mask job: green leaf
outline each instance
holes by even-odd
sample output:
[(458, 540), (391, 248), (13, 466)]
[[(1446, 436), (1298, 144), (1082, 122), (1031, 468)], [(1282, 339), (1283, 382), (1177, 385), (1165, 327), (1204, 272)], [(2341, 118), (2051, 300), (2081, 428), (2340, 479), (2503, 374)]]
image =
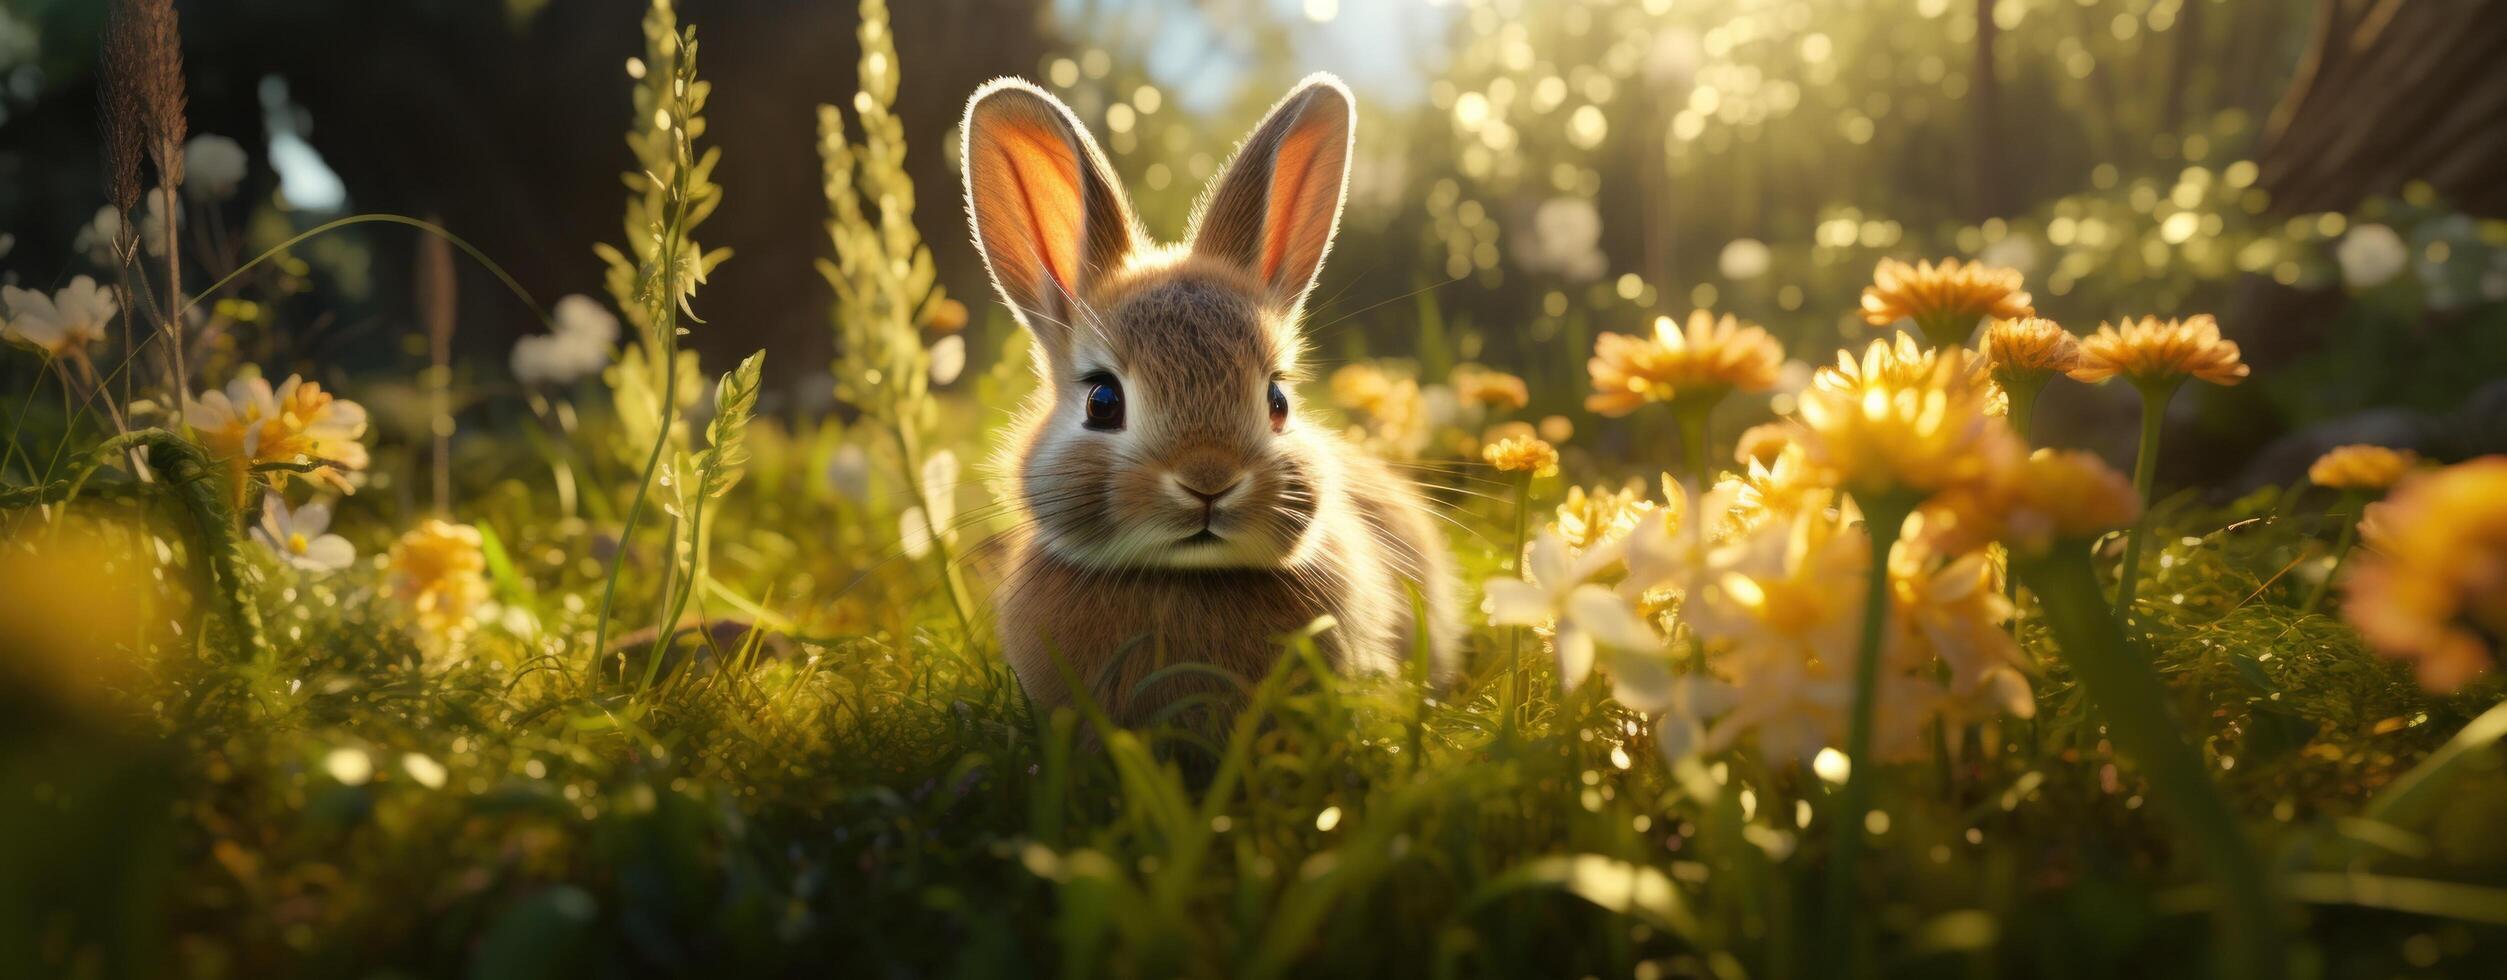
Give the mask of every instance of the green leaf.
[(705, 497), (720, 497), (737, 483), (750, 456), (745, 440), (745, 430), (753, 415), (760, 388), (764, 351), (760, 350), (742, 361), (734, 370), (724, 375), (717, 390), (715, 414), (706, 434), (710, 448), (699, 457), (702, 476), (700, 492)]

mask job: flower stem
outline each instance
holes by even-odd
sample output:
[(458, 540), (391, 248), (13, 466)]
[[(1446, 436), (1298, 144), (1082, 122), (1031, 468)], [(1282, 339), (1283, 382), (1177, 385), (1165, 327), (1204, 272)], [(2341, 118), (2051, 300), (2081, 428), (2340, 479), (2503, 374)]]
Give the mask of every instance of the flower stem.
[[(2007, 422), (2024, 447), (2033, 447), (2032, 435), (2034, 411), (2038, 398), (2046, 384), (2046, 377), (2023, 377), (1996, 376), (2009, 400)], [(2010, 627), (2015, 636), (2018, 628), (2019, 583), (2017, 577), (2009, 572), (2007, 554), (2004, 563), (2004, 592), (2013, 609)]]
[(1974, 333), (1978, 317), (1974, 315), (1964, 315), (1955, 312), (1947, 314), (1938, 314), (1916, 317), (1915, 322), (1921, 334), (1935, 349), (1945, 349), (1964, 346)]
[(974, 626), (946, 537), (952, 528), (942, 526), (930, 517), (937, 512), (929, 489), (922, 479), (922, 458), (903, 413), (899, 411), (888, 428), (899, 450), (905, 480), (912, 498), (922, 507), (931, 538), (931, 553), (942, 580), (943, 592), (965, 641), (970, 645), (975, 641)]
[(2174, 381), (2139, 386), (2142, 399), (2141, 429), (2133, 483), (2142, 514), (2127, 534), (2126, 545), (2119, 573), (2119, 584), (2113, 611), (2118, 624), (2128, 624), (2137, 590), (2140, 562), (2145, 540), (2149, 535), (2149, 512), (2166, 406), (2177, 386)]
[(2031, 439), (2034, 409), (2046, 382), (2042, 377), (2022, 379), (2005, 377), (1998, 379), (2009, 400), (2007, 420), (2012, 431), (2026, 444), (2033, 446)]
[(1714, 406), (1710, 403), (1702, 405), (1680, 405), (1675, 407), (1675, 413), (1680, 432), (1690, 489), (1694, 493), (1703, 493), (1709, 481), (1708, 460), (1709, 421)]
[(1914, 502), (1890, 495), (1874, 495), (1856, 500), (1863, 508), (1870, 555), (1861, 631), (1854, 668), (1854, 698), (1851, 705), (1846, 751), (1851, 764), (1833, 817), (1835, 842), (1829, 865), (1824, 922), (1851, 961), (1860, 958), (1853, 913), (1859, 861), (1870, 790), (1877, 765), (1870, 752), (1876, 707), (1876, 687), (1890, 602), (1888, 558)]
[[(1511, 742), (1515, 735), (1520, 699), (1520, 647), (1524, 626), (1509, 626), (1505, 673), (1504, 710), (1501, 716), (1502, 732), (1506, 741)], [(1528, 471), (1521, 474), (1515, 484), (1514, 510), (1515, 516), (1513, 547), (1510, 560), (1520, 576), (1524, 571), (1523, 564), (1527, 543), (1530, 485), (1534, 475)]]
[(2359, 523), (2363, 516), (2364, 499), (2358, 491), (2346, 491), (2335, 512), (2342, 518), (2342, 528), (2332, 552), (2333, 562), (2299, 608), (2302, 613), (2312, 613), (2319, 609), (2356, 542)]
[(2112, 745), (2149, 780), (2153, 800), (2176, 822), (2205, 863), (2222, 899), (2216, 910), (2215, 930), (2223, 949), (2223, 976), (2276, 977), (2284, 974), (2283, 900), (2269, 870), (2244, 834), (2197, 751), (2177, 734), (2181, 729), (2169, 706), (2167, 689), (2147, 659), (2132, 649), (2116, 620), (2097, 607), (2099, 589), (2085, 547), (2065, 547), (2017, 566), (2032, 590), (2060, 650), (2104, 719)]

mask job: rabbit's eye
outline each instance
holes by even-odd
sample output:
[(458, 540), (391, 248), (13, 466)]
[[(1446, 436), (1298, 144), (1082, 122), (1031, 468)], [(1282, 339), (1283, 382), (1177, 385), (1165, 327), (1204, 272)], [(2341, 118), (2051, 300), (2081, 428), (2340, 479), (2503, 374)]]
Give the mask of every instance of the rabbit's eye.
[(1116, 431), (1124, 428), (1125, 416), (1124, 398), (1119, 383), (1109, 376), (1099, 375), (1086, 380), (1089, 386), (1085, 401), (1085, 427), (1100, 431)]
[(1275, 433), (1282, 431), (1288, 416), (1288, 402), (1283, 389), (1276, 380), (1269, 384), (1268, 395), (1268, 408), (1271, 427)]

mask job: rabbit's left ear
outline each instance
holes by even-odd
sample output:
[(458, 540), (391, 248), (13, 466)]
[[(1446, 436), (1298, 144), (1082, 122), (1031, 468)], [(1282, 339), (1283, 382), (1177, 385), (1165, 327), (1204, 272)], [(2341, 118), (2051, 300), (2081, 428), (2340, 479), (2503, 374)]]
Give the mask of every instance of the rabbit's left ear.
[(1202, 201), (1190, 238), (1194, 252), (1239, 264), (1262, 282), (1268, 300), (1275, 309), (1293, 312), (1307, 295), (1333, 239), (1344, 199), (1354, 118), (1353, 98), (1337, 78), (1321, 72), (1305, 80), (1274, 108), (1223, 169)]

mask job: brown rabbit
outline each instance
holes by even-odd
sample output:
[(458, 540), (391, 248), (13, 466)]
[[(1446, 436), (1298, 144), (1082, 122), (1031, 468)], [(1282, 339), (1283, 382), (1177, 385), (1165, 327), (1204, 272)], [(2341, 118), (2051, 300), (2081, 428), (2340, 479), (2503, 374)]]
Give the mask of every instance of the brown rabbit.
[[(969, 220), (998, 290), (1038, 341), (1040, 382), (1007, 461), (1025, 509), (996, 601), (1005, 656), (1033, 701), (1048, 707), (1072, 701), (1055, 657), (1119, 723), (1146, 723), (1183, 697), (1232, 687), (1205, 671), (1177, 671), (1142, 685), (1167, 664), (1197, 661), (1257, 682), (1281, 653), (1276, 639), (1328, 615), (1338, 622), (1317, 641), (1336, 668), (1348, 673), (1398, 670), (1423, 628), (1437, 677), (1450, 676), (1459, 626), (1448, 553), (1416, 487), (1293, 409), (1301, 308), (1334, 236), (1346, 186), (1354, 105), (1337, 78), (1314, 75), (1275, 107), (1203, 195), (1185, 245), (1163, 246), (1146, 237), (1099, 146), (1061, 102), (1025, 81), (1001, 78), (974, 93), (962, 126)], [(1414, 622), (1414, 593), (1428, 621)]]

